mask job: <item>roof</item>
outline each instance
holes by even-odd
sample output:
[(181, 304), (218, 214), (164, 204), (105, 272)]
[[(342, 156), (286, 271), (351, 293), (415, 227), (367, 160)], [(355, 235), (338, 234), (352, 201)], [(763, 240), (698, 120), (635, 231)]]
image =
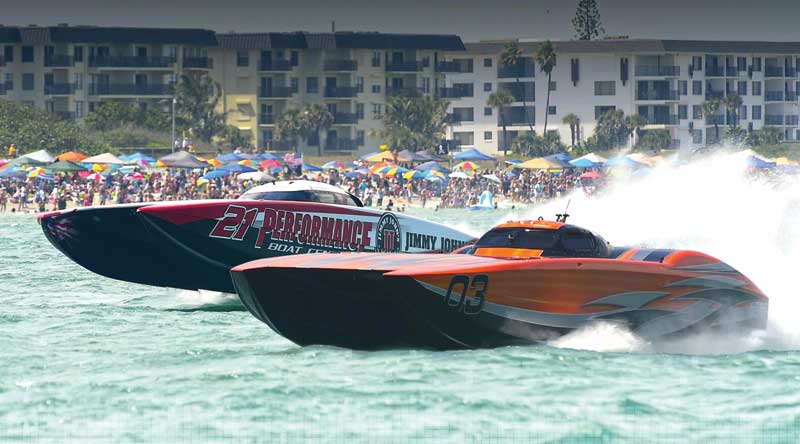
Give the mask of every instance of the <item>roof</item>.
[(6, 27), (0, 28), (0, 42), (36, 44), (61, 43), (100, 43), (123, 44), (135, 43), (144, 44), (185, 44), (203, 46), (217, 46), (215, 33), (211, 30), (183, 28), (140, 28), (118, 27), (76, 26), (52, 26), (46, 27), (30, 26), (28, 27)]
[(557, 222), (544, 220), (521, 220), (519, 221), (508, 221), (495, 226), (494, 229), (503, 228), (531, 228), (542, 229), (557, 230), (564, 226), (565, 224), (561, 222)]
[[(554, 48), (557, 53), (619, 53), (642, 52), (663, 53), (757, 53), (780, 54), (795, 54), (800, 53), (800, 42), (735, 41), (709, 40), (675, 40), (653, 39), (611, 39), (584, 41), (579, 40), (563, 41), (553, 41)], [(515, 40), (502, 40), (500, 41), (485, 41), (465, 44), (466, 52), (478, 54), (495, 54), (501, 52), (507, 43)], [(525, 53), (533, 53), (543, 42), (518, 42), (520, 49)]]
[(237, 33), (217, 34), (217, 39), (221, 47), (227, 49), (429, 49), (455, 51), (461, 51), (465, 49), (460, 37), (456, 35), (415, 34), (393, 34), (373, 32), (345, 32), (323, 33), (291, 32), (289, 33)]

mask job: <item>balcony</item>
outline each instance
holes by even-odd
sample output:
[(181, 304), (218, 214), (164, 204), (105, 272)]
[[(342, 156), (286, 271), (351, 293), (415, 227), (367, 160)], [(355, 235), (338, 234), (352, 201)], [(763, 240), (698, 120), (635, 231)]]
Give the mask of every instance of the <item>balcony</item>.
[(46, 55), (44, 59), (44, 67), (70, 67), (74, 65), (74, 60), (72, 56), (65, 55), (61, 54), (53, 54), (49, 55)]
[(705, 71), (705, 75), (708, 77), (724, 77), (725, 75), (725, 71), (724, 67), (718, 66), (706, 66)]
[(258, 120), (258, 124), (261, 125), (268, 125), (275, 124), (275, 115), (273, 114), (269, 114), (261, 113), (263, 114), (259, 114)]
[(409, 96), (424, 94), (425, 92), (423, 88), (411, 87), (386, 87), (386, 96), (403, 95), (411, 95)]
[(418, 61), (414, 60), (408, 61), (390, 61), (386, 63), (386, 71), (395, 72), (417, 72), (422, 70), (422, 63)]
[(108, 68), (172, 68), (176, 60), (172, 57), (159, 57), (137, 56), (95, 56), (89, 58), (89, 66), (93, 67)]
[(356, 87), (326, 87), (324, 92), (324, 96), (330, 98), (351, 98), (356, 97), (358, 92)]
[(453, 114), (448, 114), (447, 118), (449, 123), (454, 124), (460, 124), (464, 122), (474, 122), (474, 115), (471, 113), (451, 113)]
[(677, 115), (664, 115), (652, 116), (642, 115), (646, 120), (646, 125), (678, 125), (679, 120)]
[(447, 62), (439, 62), (436, 68), (437, 72), (448, 73), (469, 73), (473, 72), (472, 66), (467, 66), (461, 63), (453, 61)]
[(798, 95), (796, 92), (792, 91), (787, 91), (785, 94), (785, 101), (788, 102), (794, 102), (798, 100)]
[(170, 94), (170, 85), (166, 84), (91, 84), (89, 90), (89, 95), (106, 96), (118, 95), (141, 96), (165, 96)]
[(61, 119), (66, 120), (73, 120), (77, 117), (75, 112), (67, 111), (53, 111), (50, 113)]
[(782, 115), (765, 115), (765, 124), (768, 125), (784, 125), (784, 116)]
[(784, 70), (780, 67), (768, 66), (766, 67), (765, 68), (765, 77), (772, 78), (779, 77), (783, 77), (784, 75)]
[(348, 72), (357, 70), (357, 63), (355, 60), (341, 59), (333, 59), (329, 60), (325, 60), (323, 64), (324, 71), (344, 71)]
[(213, 60), (209, 57), (183, 57), (182, 64), (184, 69), (213, 69)]
[(465, 97), (473, 97), (473, 88), (455, 87), (449, 88), (440, 88), (438, 95), (440, 98), (457, 99)]
[(276, 87), (265, 88), (263, 87), (259, 88), (259, 98), (288, 98), (292, 96), (292, 91), (291, 87), (280, 86)]
[(785, 124), (791, 126), (798, 126), (799, 123), (800, 125), (800, 116), (796, 115), (786, 115), (785, 118)]
[(729, 77), (738, 77), (739, 75), (739, 71), (737, 67), (733, 66), (729, 66), (727, 67), (726, 68), (726, 75)]
[(45, 84), (44, 89), (44, 95), (71, 95), (75, 92), (76, 88), (76, 84), (72, 83), (55, 83), (51, 84)]
[(716, 115), (712, 116), (706, 116), (705, 121), (706, 125), (724, 125), (725, 123), (725, 116), (723, 115)]
[(358, 141), (354, 139), (332, 138), (334, 139), (327, 139), (323, 148), (327, 151), (353, 151), (358, 149)]
[(707, 89), (706, 92), (705, 96), (706, 100), (716, 99), (720, 99), (724, 98), (724, 94), (725, 95), (723, 91), (716, 91), (711, 89)]
[(504, 122), (507, 126), (526, 125), (535, 125), (535, 116), (533, 107), (528, 107), (527, 111), (523, 113), (523, 109), (520, 105), (519, 107), (512, 107), (506, 108), (502, 114), (498, 113), (498, 126), (502, 126)]
[(344, 125), (355, 124), (358, 122), (358, 116), (354, 113), (338, 112), (334, 114), (334, 119), (333, 124), (342, 124)]
[(784, 101), (784, 95), (783, 91), (766, 91), (765, 94), (765, 101), (770, 102), (779, 102)]
[(666, 91), (649, 90), (645, 91), (637, 91), (636, 100), (644, 100), (667, 101), (671, 101), (678, 100), (678, 91), (674, 90)]
[(635, 67), (635, 75), (645, 77), (649, 76), (652, 77), (676, 77), (680, 76), (680, 66), (672, 66), (668, 65), (664, 66), (650, 65), (641, 65)]
[(281, 59), (266, 60), (262, 59), (259, 63), (259, 71), (291, 71), (293, 67), (289, 60)]
[(790, 67), (786, 67), (784, 71), (785, 77), (797, 77), (797, 69), (795, 68)]
[(535, 77), (535, 70), (533, 64), (520, 64), (522, 65), (508, 66), (504, 65), (498, 66), (497, 71), (497, 78), (531, 78)]

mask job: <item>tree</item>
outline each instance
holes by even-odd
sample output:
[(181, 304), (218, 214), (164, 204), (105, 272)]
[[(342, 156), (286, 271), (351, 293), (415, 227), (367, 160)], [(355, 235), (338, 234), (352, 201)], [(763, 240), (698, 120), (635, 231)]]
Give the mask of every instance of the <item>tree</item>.
[(325, 107), (319, 104), (311, 104), (313, 105), (308, 105), (302, 109), (300, 114), (301, 118), (301, 125), (309, 133), (316, 133), (318, 137), (318, 154), (322, 157), (323, 145), (321, 134), (329, 128), (333, 124), (334, 118), (333, 114)]
[(299, 109), (291, 108), (282, 113), (276, 123), (276, 138), (280, 140), (291, 141), (296, 153), (298, 144), (298, 139), (307, 135), (307, 130), (304, 126), (304, 122)]
[(245, 132), (234, 126), (228, 124), (218, 136), (223, 147), (231, 151), (237, 148), (250, 148), (252, 145), (251, 140), (252, 138), (250, 132)]
[(545, 112), (544, 130), (544, 134), (547, 134), (548, 119), (549, 113), (551, 75), (556, 63), (556, 54), (551, 40), (547, 40), (540, 45), (535, 54), (535, 61), (539, 64), (541, 72), (547, 73), (547, 92)]
[(188, 128), (193, 135), (205, 142), (210, 142), (213, 137), (225, 128), (225, 115), (216, 111), (221, 97), (221, 89), (218, 83), (212, 80), (208, 74), (197, 75), (182, 75), (180, 80), (175, 87), (174, 93), (177, 102), (176, 107), (176, 113), (184, 127)]
[(719, 143), (719, 133), (718, 120), (716, 116), (722, 104), (720, 100), (716, 98), (712, 98), (703, 102), (701, 105), (701, 112), (703, 116), (707, 119), (712, 118), (715, 130), (715, 141)]
[(523, 109), (523, 116), (531, 131), (534, 131), (533, 125), (527, 117), (527, 112), (526, 93), (524, 85), (521, 82), (520, 77), (521, 67), (524, 68), (524, 60), (520, 47), (516, 41), (509, 41), (505, 46), (500, 56), (500, 59), (503, 65), (514, 69), (517, 89), (521, 90)]
[(630, 133), (630, 127), (629, 129), (623, 110), (613, 109), (608, 111), (600, 117), (595, 128), (595, 134), (597, 137), (598, 146), (606, 148), (614, 148), (624, 144)]
[(626, 117), (626, 123), (631, 133), (634, 138), (632, 146), (636, 146), (637, 141), (641, 138), (642, 132), (642, 128), (647, 124), (647, 120), (644, 116), (637, 114), (633, 114)]
[(783, 132), (779, 129), (775, 127), (765, 127), (752, 132), (746, 137), (745, 142), (752, 147), (761, 147), (775, 145), (780, 143), (784, 136)]
[(724, 98), (724, 105), (728, 113), (729, 118), (728, 121), (730, 128), (735, 128), (738, 124), (738, 109), (743, 105), (743, 100), (741, 96), (737, 95), (729, 95)]
[(638, 140), (636, 146), (637, 149), (643, 151), (658, 151), (669, 148), (672, 142), (672, 137), (669, 130), (663, 129), (642, 130), (641, 136), (637, 137)]
[(556, 153), (563, 150), (563, 145), (560, 139), (560, 133), (557, 131), (550, 131), (547, 135), (543, 137), (533, 132), (526, 132), (515, 139), (512, 145), (512, 150), (517, 153), (528, 156), (535, 157), (540, 157)]
[(507, 153), (508, 147), (507, 128), (505, 107), (513, 103), (514, 99), (506, 90), (499, 90), (491, 93), (487, 100), (487, 105), (493, 108), (496, 108), (498, 113), (503, 134), (503, 147), (502, 147), (504, 155)]
[(725, 136), (726, 142), (731, 145), (740, 145), (745, 143), (748, 135), (746, 130), (738, 126), (731, 126), (726, 129)]
[(592, 40), (598, 37), (605, 32), (602, 25), (598, 8), (595, 0), (580, 0), (577, 7), (576, 13), (571, 22), (575, 30), (575, 38), (579, 40)]
[(88, 114), (84, 120), (84, 125), (91, 130), (96, 131), (107, 131), (134, 124), (140, 120), (139, 111), (131, 104), (121, 102), (111, 101), (102, 104), (92, 112)]
[(382, 138), (391, 150), (407, 149), (413, 151), (435, 148), (445, 135), (448, 119), (447, 109), (449, 102), (429, 96), (422, 96), (417, 90), (410, 90), (402, 94), (393, 95), (386, 103), (386, 111), (383, 117), (383, 128), (373, 132), (377, 137)]
[(571, 134), (571, 147), (576, 147), (576, 139), (577, 131), (579, 123), (579, 119), (577, 115), (570, 113), (562, 118), (562, 124), (569, 125)]

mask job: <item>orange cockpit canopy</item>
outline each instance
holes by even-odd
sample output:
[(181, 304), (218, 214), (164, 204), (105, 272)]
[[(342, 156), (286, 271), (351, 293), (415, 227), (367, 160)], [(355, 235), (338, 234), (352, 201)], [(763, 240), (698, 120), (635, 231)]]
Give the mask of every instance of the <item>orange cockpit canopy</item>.
[(479, 239), (470, 253), (478, 256), (502, 258), (525, 259), (541, 257), (608, 257), (611, 253), (611, 247), (603, 238), (585, 229), (559, 221), (540, 220), (509, 221), (496, 226)]

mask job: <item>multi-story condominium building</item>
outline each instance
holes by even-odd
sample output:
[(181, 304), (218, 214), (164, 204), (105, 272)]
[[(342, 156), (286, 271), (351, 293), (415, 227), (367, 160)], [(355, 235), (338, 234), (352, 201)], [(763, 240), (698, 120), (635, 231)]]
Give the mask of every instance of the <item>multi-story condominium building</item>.
[(207, 53), (209, 48), (217, 45), (213, 31), (192, 29), (122, 28), (59, 25), (50, 27), (0, 27), (0, 98), (29, 104), (66, 118), (81, 118), (105, 101), (115, 100), (133, 103), (144, 108), (170, 98), (169, 86), (185, 71), (195, 70), (208, 72), (212, 65)]
[(222, 85), (225, 112), (229, 123), (250, 134), (258, 147), (270, 150), (289, 149), (289, 141), (278, 141), (276, 137), (276, 123), (284, 111), (310, 104), (322, 104), (334, 115), (333, 124), (320, 139), (315, 133), (302, 142), (302, 150), (310, 152), (334, 152), (376, 149), (381, 142), (372, 132), (382, 127), (382, 118), (388, 97), (408, 89), (416, 89), (425, 94), (434, 94), (444, 83), (444, 75), (436, 69), (444, 51), (456, 52), (465, 50), (461, 38), (453, 35), (414, 35), (361, 32), (295, 33), (217, 34), (219, 47), (211, 51), (215, 60), (212, 76)]
[[(515, 67), (503, 65), (501, 55), (506, 41), (466, 43), (467, 50), (447, 54), (447, 60), (440, 64), (440, 71), (446, 71), (446, 84), (439, 94), (451, 101), (450, 109), (454, 122), (447, 136), (460, 141), (461, 145), (492, 152), (503, 148), (499, 111), (486, 105), (489, 94), (499, 89), (508, 90), (516, 100), (504, 113), (510, 140), (529, 129), (529, 122), (541, 136), (547, 112), (549, 129), (559, 131), (563, 142), (571, 142), (571, 129), (561, 121), (569, 113), (577, 115), (580, 121), (578, 135), (581, 140), (592, 135), (598, 118), (609, 109), (622, 109), (626, 115), (637, 114), (644, 116), (647, 122), (645, 129), (667, 129), (676, 147), (691, 149), (715, 140), (715, 122), (723, 135), (732, 118), (723, 105), (715, 116), (702, 116), (701, 105), (707, 99), (739, 95), (744, 101), (737, 114), (739, 125), (748, 131), (768, 126), (780, 128), (786, 140), (800, 140), (798, 97), (800, 90), (800, 42), (699, 41), (614, 39), (593, 41), (554, 41), (557, 60), (550, 85), (533, 58), (539, 42), (520, 42), (523, 58)], [(545, 105), (548, 86), (551, 93), (549, 110)]]

